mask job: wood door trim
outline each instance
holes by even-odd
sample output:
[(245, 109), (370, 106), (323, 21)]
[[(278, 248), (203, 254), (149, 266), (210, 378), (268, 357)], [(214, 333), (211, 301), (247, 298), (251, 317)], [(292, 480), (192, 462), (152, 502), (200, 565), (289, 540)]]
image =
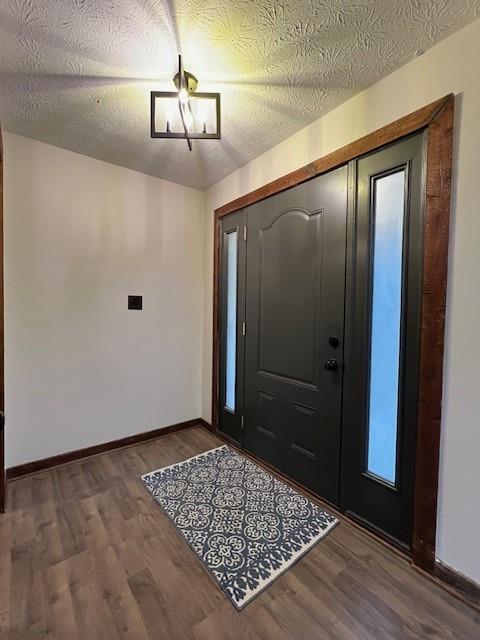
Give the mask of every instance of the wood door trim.
[(219, 273), (220, 221), (222, 217), (301, 183), (420, 130), (427, 130), (424, 214), (424, 243), (419, 393), (414, 509), (414, 525), (412, 545), (414, 564), (431, 574), (435, 571), (436, 526), (442, 395), (444, 339), (452, 162), (454, 94), (448, 95), (299, 169), (267, 184), (216, 209), (214, 213), (213, 277), (212, 423), (216, 432), (218, 419), (217, 411), (219, 376)]
[(246, 194), (216, 209), (214, 214), (217, 219), (258, 202), (266, 198), (304, 182), (354, 159), (422, 129), (430, 125), (449, 100), (453, 100), (453, 93), (444, 97), (377, 130), (311, 163)]
[(448, 261), (454, 114), (454, 96), (450, 94), (427, 127), (424, 215), (423, 279), (420, 343), (419, 390), (418, 408), (414, 510), (413, 555), (414, 563), (430, 573), (435, 572), (435, 557), (438, 481), (442, 402), (444, 344)]

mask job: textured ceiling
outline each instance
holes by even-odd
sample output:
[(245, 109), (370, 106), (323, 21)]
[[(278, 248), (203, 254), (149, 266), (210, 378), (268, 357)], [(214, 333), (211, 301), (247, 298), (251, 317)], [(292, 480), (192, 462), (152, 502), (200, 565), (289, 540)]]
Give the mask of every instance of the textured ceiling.
[[(480, 0), (2, 0), (0, 4), (0, 116), (4, 129), (199, 189), (209, 186), (399, 66), (480, 15)], [(152, 140), (149, 135), (149, 90), (172, 90), (178, 52), (182, 52), (186, 69), (198, 76), (200, 91), (220, 91), (222, 95), (222, 141), (194, 141), (192, 154), (183, 140)]]

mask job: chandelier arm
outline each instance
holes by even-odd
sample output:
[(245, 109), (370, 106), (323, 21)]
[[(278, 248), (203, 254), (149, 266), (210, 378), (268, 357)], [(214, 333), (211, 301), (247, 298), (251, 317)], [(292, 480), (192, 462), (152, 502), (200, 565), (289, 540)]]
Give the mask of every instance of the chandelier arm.
[(190, 151), (192, 151), (192, 144), (189, 135), (188, 127), (187, 127), (185, 119), (185, 108), (180, 98), (180, 92), (183, 90), (188, 91), (185, 73), (183, 67), (181, 55), (180, 53), (178, 57), (179, 65), (179, 76), (180, 80), (179, 87), (179, 93), (178, 104), (182, 122), (188, 146)]
[(189, 134), (188, 128), (185, 121), (184, 113), (182, 105), (180, 98), (178, 100), (178, 104), (181, 118), (185, 134), (185, 136), (190, 151), (192, 151), (192, 143)]

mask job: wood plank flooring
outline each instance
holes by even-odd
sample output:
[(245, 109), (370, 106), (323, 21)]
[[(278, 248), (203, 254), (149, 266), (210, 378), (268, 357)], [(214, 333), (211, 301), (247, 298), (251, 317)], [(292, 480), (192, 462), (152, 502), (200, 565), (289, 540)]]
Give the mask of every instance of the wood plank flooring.
[(408, 562), (345, 521), (240, 613), (235, 610), (138, 479), (142, 473), (180, 461), (222, 443), (200, 426), (154, 440), (12, 481), (8, 486), (7, 513), (0, 517), (0, 639), (11, 640), (47, 638), (66, 640), (124, 639), (179, 640), (313, 640), (480, 639), (480, 614), (413, 569)]

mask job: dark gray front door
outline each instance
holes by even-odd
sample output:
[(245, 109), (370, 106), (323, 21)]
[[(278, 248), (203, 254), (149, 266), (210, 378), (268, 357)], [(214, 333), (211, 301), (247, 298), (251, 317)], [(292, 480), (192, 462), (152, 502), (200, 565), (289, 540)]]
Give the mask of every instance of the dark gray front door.
[(246, 332), (245, 357), (245, 448), (274, 465), (291, 477), (333, 502), (338, 503), (342, 379), (347, 191), (347, 167), (341, 168), (251, 206), (247, 211)]

